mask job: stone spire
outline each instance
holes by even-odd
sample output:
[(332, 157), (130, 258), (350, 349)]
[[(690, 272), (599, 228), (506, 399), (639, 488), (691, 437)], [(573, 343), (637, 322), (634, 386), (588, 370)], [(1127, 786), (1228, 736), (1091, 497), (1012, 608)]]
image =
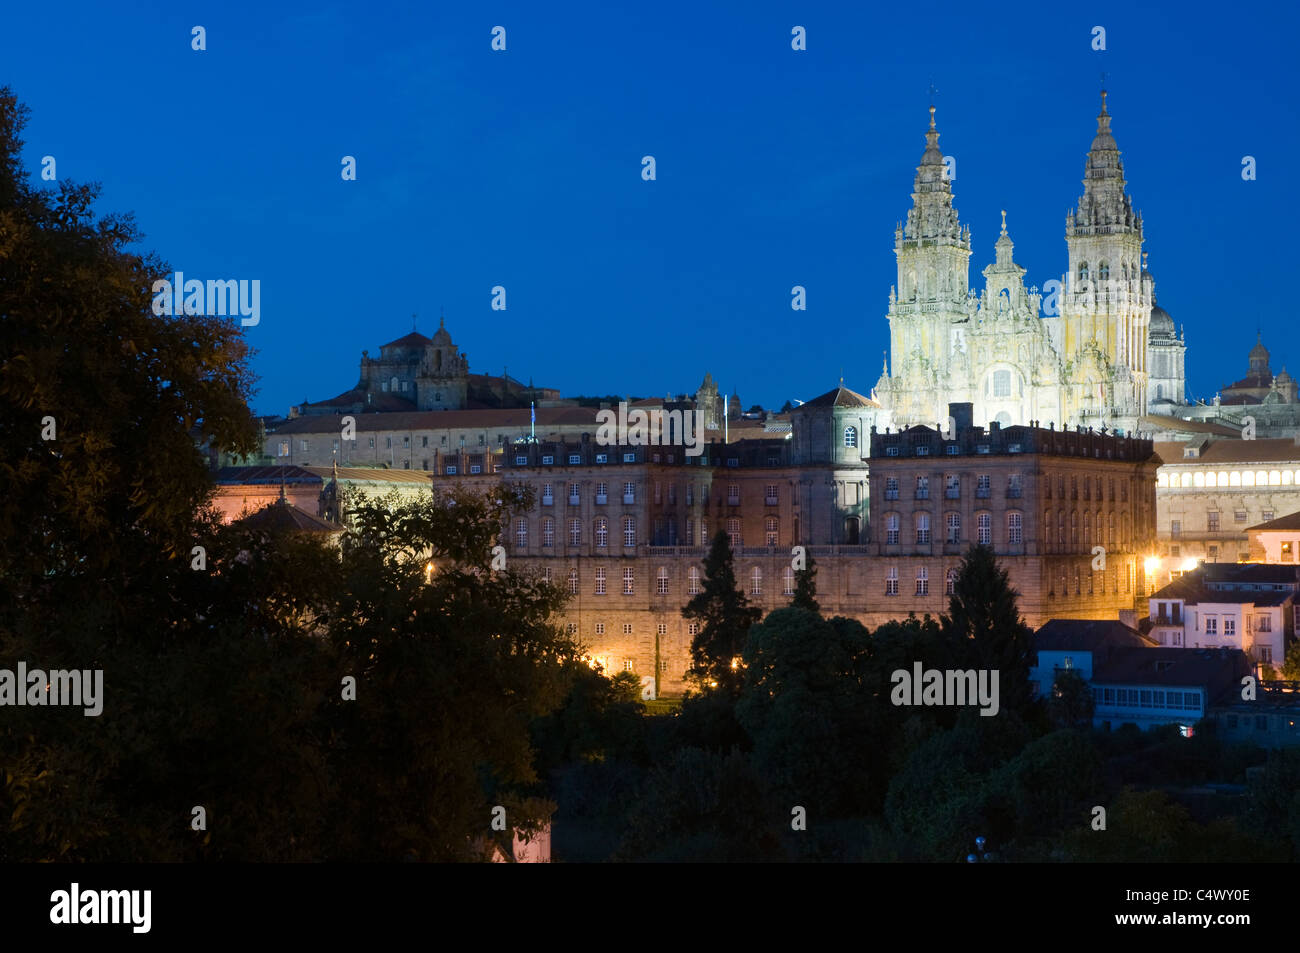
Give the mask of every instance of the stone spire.
[(953, 197), (951, 185), (943, 155), (938, 146), (939, 133), (935, 122), (935, 107), (931, 104), (928, 130), (925, 135), (927, 143), (914, 179), (913, 206), (909, 211), (903, 235), (908, 240), (939, 240), (946, 244), (964, 244), (969, 248), (969, 232), (959, 224), (957, 213), (952, 204)]
[(1141, 225), (1140, 217), (1134, 214), (1130, 197), (1125, 192), (1126, 184), (1121, 154), (1110, 128), (1111, 119), (1106, 103), (1107, 92), (1103, 89), (1101, 93), (1101, 110), (1097, 118), (1097, 129), (1085, 162), (1084, 195), (1080, 198), (1077, 213), (1072, 212), (1067, 223), (1067, 235), (1113, 234), (1117, 225), (1120, 231), (1137, 231), (1140, 235)]
[(1006, 225), (1006, 210), (1001, 211), (1002, 220), (1000, 236), (995, 244), (996, 264), (1000, 266), (1005, 266), (1013, 264), (1013, 243), (1009, 237)]

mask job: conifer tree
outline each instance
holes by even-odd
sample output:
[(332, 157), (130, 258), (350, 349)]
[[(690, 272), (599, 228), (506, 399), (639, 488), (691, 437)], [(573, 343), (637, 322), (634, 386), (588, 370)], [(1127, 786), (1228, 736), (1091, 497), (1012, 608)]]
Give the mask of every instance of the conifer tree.
[(964, 653), (971, 667), (999, 671), (1001, 709), (1021, 711), (1028, 706), (1031, 698), (1028, 679), (1032, 650), (1032, 632), (1020, 615), (1017, 604), (1018, 592), (1010, 585), (1007, 571), (998, 565), (993, 551), (989, 546), (975, 545), (968, 549), (956, 577), (947, 615), (941, 617), (943, 630), (959, 644), (968, 646)]
[(682, 611), (685, 618), (699, 622), (700, 627), (691, 645), (692, 661), (691, 677), (705, 688), (734, 692), (742, 680), (737, 667), (751, 626), (762, 617), (761, 609), (751, 606), (738, 586), (734, 571), (733, 554), (727, 534), (720, 530), (713, 540), (710, 551), (704, 562), (704, 577), (701, 592), (694, 596)]
[(816, 613), (820, 613), (820, 606), (816, 599), (816, 567), (815, 560), (808, 555), (805, 568), (795, 571), (796, 586), (794, 594), (789, 605), (793, 608), (802, 608)]

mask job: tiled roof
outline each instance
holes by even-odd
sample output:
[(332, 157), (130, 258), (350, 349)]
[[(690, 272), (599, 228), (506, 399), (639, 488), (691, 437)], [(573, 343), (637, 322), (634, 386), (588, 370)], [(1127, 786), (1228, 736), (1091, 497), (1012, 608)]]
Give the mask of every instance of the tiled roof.
[[(421, 430), (460, 429), (501, 429), (526, 434), (530, 425), (530, 408), (490, 409), (398, 412), (394, 413), (363, 413), (355, 415), (357, 433), (395, 432)], [(580, 407), (537, 408), (536, 428), (540, 433), (544, 428), (589, 426), (595, 431), (597, 409)], [(306, 415), (289, 420), (275, 429), (276, 434), (337, 434), (339, 429), (334, 415)]]
[(240, 525), (250, 528), (265, 530), (272, 532), (299, 531), (314, 532), (343, 532), (343, 526), (316, 516), (280, 498), (236, 522)]
[(1230, 438), (1240, 438), (1241, 429), (1217, 423), (1184, 419), (1169, 415), (1149, 414), (1139, 419), (1139, 429), (1145, 431), (1158, 431), (1162, 430), (1180, 432), (1212, 435)]
[(306, 406), (315, 407), (340, 407), (347, 408), (359, 404), (366, 407), (369, 411), (378, 413), (411, 412), (415, 411), (415, 405), (413, 401), (390, 392), (371, 393), (368, 400), (366, 391), (360, 388), (354, 388), (328, 400), (309, 402)]
[(413, 331), (400, 338), (382, 345), (383, 348), (394, 347), (421, 347), (429, 343), (431, 339), (415, 331)]
[[(426, 471), (369, 467), (338, 467), (337, 472), (338, 478), (345, 482), (376, 482), (430, 485), (430, 476)], [(329, 480), (335, 471), (330, 467), (304, 467), (303, 469), (317, 475), (323, 480)]]
[(1082, 650), (1096, 651), (1100, 649), (1118, 646), (1144, 648), (1159, 644), (1118, 620), (1089, 620), (1053, 619), (1037, 630), (1033, 638), (1032, 649), (1037, 650)]
[(869, 398), (847, 388), (842, 385), (801, 405), (801, 407), (863, 407), (876, 408), (881, 405)]
[(1300, 462), (1300, 447), (1294, 439), (1284, 438), (1270, 438), (1253, 440), (1231, 439), (1213, 440), (1203, 448), (1199, 456), (1187, 459), (1183, 455), (1184, 442), (1156, 442), (1155, 451), (1167, 465), (1247, 464), (1251, 463)]
[(223, 467), (217, 470), (214, 476), (214, 482), (221, 484), (254, 485), (263, 484), (279, 484), (283, 481), (286, 485), (293, 484), (312, 484), (322, 482), (318, 473), (296, 465), (272, 466)]
[(1234, 682), (1238, 674), (1248, 674), (1252, 667), (1244, 652), (1234, 649), (1203, 649), (1159, 647), (1142, 649), (1117, 649), (1107, 658), (1094, 664), (1092, 685), (1115, 684), (1125, 685), (1144, 684), (1195, 687), (1211, 687), (1217, 684)]

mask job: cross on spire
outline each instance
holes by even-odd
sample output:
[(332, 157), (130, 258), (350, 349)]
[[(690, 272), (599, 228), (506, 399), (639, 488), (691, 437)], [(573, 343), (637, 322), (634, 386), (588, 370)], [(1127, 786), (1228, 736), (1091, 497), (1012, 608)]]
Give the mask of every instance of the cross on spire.
[(416, 313), (412, 313), (412, 329), (414, 332), (417, 328), (417, 317)]

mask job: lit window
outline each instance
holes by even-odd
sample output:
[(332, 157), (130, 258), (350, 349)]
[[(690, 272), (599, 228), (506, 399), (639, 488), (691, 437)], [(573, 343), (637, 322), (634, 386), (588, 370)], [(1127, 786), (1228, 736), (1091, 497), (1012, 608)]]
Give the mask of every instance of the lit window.
[(887, 572), (885, 595), (898, 595), (898, 568), (895, 566), (889, 568)]
[(844, 433), (844, 446), (847, 448), (852, 448), (857, 446), (857, 431), (855, 427), (850, 426), (845, 428)]
[(631, 567), (626, 567), (623, 571), (623, 594), (628, 595), (634, 594), (634, 582), (635, 570)]
[(700, 572), (698, 568), (694, 567), (690, 567), (688, 571), (688, 594), (694, 595), (700, 593)]
[(991, 545), (991, 516), (987, 513), (981, 513), (977, 515), (977, 540), (980, 545)]
[(928, 569), (925, 567), (921, 567), (917, 570), (916, 585), (916, 595), (921, 596), (928, 595)]
[(657, 571), (657, 593), (665, 596), (668, 592), (669, 573), (666, 567), (660, 567)]
[(595, 595), (605, 595), (607, 591), (606, 588), (606, 570), (603, 568), (597, 568), (595, 571)]
[(762, 570), (758, 567), (752, 567), (750, 575), (750, 596), (758, 596), (762, 595)]
[(1008, 538), (1008, 543), (1012, 545), (1018, 545), (1022, 544), (1022, 514), (1018, 512), (1012, 512), (1007, 514)]

